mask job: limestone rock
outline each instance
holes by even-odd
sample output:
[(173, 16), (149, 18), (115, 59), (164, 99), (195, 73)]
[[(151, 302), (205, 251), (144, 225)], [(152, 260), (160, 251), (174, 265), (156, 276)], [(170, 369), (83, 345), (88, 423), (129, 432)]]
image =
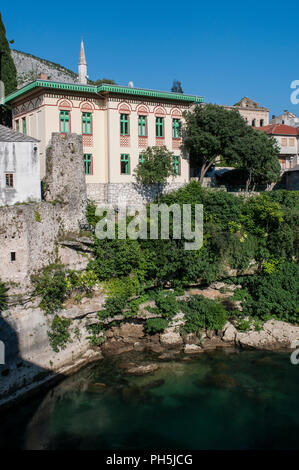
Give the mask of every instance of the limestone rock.
[(203, 351), (203, 349), (199, 346), (195, 344), (186, 344), (184, 348), (184, 352), (187, 354), (193, 354), (202, 353)]
[(158, 364), (153, 363), (151, 364), (134, 366), (127, 369), (127, 373), (135, 375), (145, 375), (151, 373), (155, 371), (160, 368), (159, 367)]
[(180, 346), (183, 344), (183, 340), (181, 336), (178, 332), (175, 331), (175, 328), (171, 327), (166, 329), (164, 333), (160, 335), (160, 341), (162, 345), (173, 347)]
[(229, 323), (224, 331), (222, 338), (223, 341), (228, 342), (234, 341), (236, 336), (237, 332), (236, 328), (231, 324)]
[(290, 348), (292, 341), (299, 340), (299, 327), (281, 321), (273, 320), (268, 320), (263, 326), (263, 330), (261, 331), (238, 332), (236, 336), (236, 341), (242, 346), (251, 348), (271, 350), (276, 350)]

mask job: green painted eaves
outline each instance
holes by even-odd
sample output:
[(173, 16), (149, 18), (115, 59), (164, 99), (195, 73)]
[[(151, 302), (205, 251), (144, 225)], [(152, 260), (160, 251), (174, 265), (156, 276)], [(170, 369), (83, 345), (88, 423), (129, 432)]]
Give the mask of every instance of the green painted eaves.
[(98, 85), (100, 86), (77, 84), (72, 84), (49, 81), (41, 80), (37, 80), (30, 83), (12, 93), (5, 98), (5, 103), (8, 103), (16, 98), (25, 94), (35, 88), (46, 88), (58, 90), (62, 90), (80, 92), (85, 92), (97, 94), (103, 92), (107, 92), (119, 94), (125, 94), (133, 96), (140, 96), (173, 100), (189, 102), (203, 102), (204, 98), (193, 95), (188, 95), (170, 92), (166, 92), (151, 90), (118, 86), (105, 84)]

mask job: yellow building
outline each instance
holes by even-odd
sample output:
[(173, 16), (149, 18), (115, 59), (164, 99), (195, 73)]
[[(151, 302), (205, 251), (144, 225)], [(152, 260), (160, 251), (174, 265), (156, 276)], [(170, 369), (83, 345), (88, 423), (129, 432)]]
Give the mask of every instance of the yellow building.
[(84, 154), (83, 159), (85, 168), (88, 196), (98, 202), (117, 202), (118, 195), (122, 194), (129, 200), (134, 202), (142, 197), (135, 190), (133, 171), (142, 158), (142, 153), (149, 146), (165, 146), (174, 153), (174, 165), (177, 175), (169, 181), (169, 187), (177, 187), (189, 181), (189, 162), (181, 157), (181, 131), (183, 123), (183, 112), (189, 109), (192, 104), (203, 102), (203, 98), (191, 95), (104, 84), (97, 86), (87, 84), (87, 70), (83, 42), (81, 42), (79, 66), (79, 84), (60, 83), (41, 79), (28, 84), (6, 97), (5, 102), (12, 104), (13, 120), (13, 128), (40, 140), (41, 177), (45, 176), (45, 152), (53, 132), (82, 134)]

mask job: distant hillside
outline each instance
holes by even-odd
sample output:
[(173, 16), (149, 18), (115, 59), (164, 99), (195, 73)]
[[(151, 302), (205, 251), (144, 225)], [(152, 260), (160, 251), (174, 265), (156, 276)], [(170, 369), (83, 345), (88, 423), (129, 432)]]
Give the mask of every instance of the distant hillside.
[(20, 87), (27, 83), (35, 80), (39, 78), (41, 73), (47, 74), (50, 80), (63, 82), (74, 83), (77, 81), (77, 74), (59, 64), (34, 56), (34, 55), (11, 49), (11, 53), (17, 69), (17, 73), (18, 87)]
[[(11, 54), (17, 69), (18, 88), (25, 85), (25, 84), (33, 81), (39, 79), (41, 73), (48, 75), (48, 80), (57, 81), (65, 83), (77, 83), (78, 75), (65, 67), (45, 59), (40, 58), (28, 53), (26, 53), (12, 49)], [(88, 84), (94, 84), (99, 85), (102, 83), (115, 84), (114, 80), (103, 78), (96, 81), (88, 80)]]

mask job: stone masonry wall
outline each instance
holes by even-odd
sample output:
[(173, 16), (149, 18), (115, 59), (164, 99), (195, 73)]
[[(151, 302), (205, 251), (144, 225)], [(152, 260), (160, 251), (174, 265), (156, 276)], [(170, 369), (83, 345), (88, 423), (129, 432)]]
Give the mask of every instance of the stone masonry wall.
[[(66, 137), (54, 133), (50, 147), (47, 149), (48, 173), (46, 179), (46, 196), (47, 202), (28, 204), (23, 204), (0, 208), (0, 242), (2, 250), (0, 269), (0, 279), (6, 282), (10, 281), (24, 283), (28, 282), (31, 274), (45, 266), (54, 262), (59, 254), (59, 241), (73, 234), (78, 235), (80, 228), (80, 223), (85, 223), (86, 187), (82, 158), (83, 151), (82, 144), (82, 137), (73, 134)], [(76, 255), (73, 262), (79, 263)]]
[[(88, 198), (99, 204), (107, 203), (115, 205), (119, 202), (125, 202), (129, 205), (140, 205), (148, 203), (156, 198), (157, 194), (157, 185), (140, 186), (135, 183), (109, 183), (107, 184), (87, 184), (87, 192)], [(176, 183), (170, 182), (164, 188), (163, 193), (165, 193), (178, 189), (186, 183)]]

